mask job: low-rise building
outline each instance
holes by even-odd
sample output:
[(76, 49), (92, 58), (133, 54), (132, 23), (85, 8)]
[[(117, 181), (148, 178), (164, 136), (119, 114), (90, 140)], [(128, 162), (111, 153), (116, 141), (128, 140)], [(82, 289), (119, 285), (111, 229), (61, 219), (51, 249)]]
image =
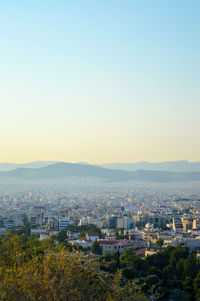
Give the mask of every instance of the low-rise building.
[(99, 234), (98, 233), (94, 233), (90, 232), (86, 234), (86, 239), (92, 241), (93, 242), (99, 239)]
[(80, 246), (85, 249), (93, 247), (92, 246), (92, 242), (85, 239), (80, 239), (76, 240), (68, 240), (68, 241), (71, 245), (76, 246), (76, 245)]
[(137, 242), (129, 240), (111, 240), (101, 239), (100, 238), (99, 243), (102, 248), (103, 252), (103, 254), (113, 253), (117, 251), (121, 252), (119, 253), (125, 253), (123, 252), (127, 249), (137, 250), (135, 249), (143, 248), (144, 246), (144, 242)]
[(1, 226), (0, 229), (0, 233), (6, 233), (6, 227), (5, 226)]
[(31, 231), (31, 235), (39, 234), (46, 233), (46, 228), (42, 227), (38, 228), (32, 228)]
[(69, 231), (67, 233), (68, 238), (71, 239), (78, 239), (79, 237), (79, 233), (76, 233)]
[(151, 255), (157, 254), (158, 251), (155, 249), (145, 249), (145, 258), (148, 256), (153, 256)]

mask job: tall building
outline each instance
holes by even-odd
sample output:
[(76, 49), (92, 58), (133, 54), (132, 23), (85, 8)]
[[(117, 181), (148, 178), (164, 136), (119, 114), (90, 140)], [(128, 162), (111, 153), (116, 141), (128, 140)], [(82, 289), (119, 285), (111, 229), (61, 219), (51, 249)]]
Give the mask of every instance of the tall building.
[(133, 226), (133, 219), (130, 218), (126, 215), (125, 215), (122, 217), (117, 219), (117, 226), (118, 228), (122, 228), (126, 230), (130, 230)]
[(58, 225), (59, 231), (60, 231), (66, 228), (67, 226), (75, 224), (74, 223), (74, 222), (68, 219), (61, 219), (58, 221)]
[(182, 232), (183, 228), (182, 221), (180, 217), (178, 216), (174, 217), (173, 218), (173, 229), (174, 233), (178, 233)]
[(111, 229), (116, 229), (118, 216), (113, 214), (112, 215), (108, 217), (108, 227)]

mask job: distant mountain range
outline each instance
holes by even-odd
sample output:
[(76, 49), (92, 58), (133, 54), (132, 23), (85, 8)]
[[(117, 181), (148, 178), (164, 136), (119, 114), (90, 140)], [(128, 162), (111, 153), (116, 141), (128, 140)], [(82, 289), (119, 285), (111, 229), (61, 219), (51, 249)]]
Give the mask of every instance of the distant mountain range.
[(55, 179), (73, 177), (82, 177), (99, 178), (103, 179), (122, 180), (129, 180), (131, 173), (126, 171), (106, 169), (98, 166), (83, 164), (77, 164), (60, 162), (43, 167), (39, 168), (20, 168), (9, 171), (0, 171), (0, 178), (13, 178), (36, 179)]
[(38, 168), (35, 167), (36, 165), (32, 163), (32, 168), (20, 168), (8, 171), (0, 171), (0, 179), (8, 178), (21, 179), (62, 179), (72, 177), (76, 178), (80, 177), (89, 178), (96, 178), (104, 180), (113, 181), (126, 181), (133, 180), (138, 181), (159, 182), (200, 181), (200, 172), (174, 172), (153, 170), (146, 170), (130, 171), (115, 169), (104, 168), (104, 167), (86, 164), (76, 164), (60, 162), (45, 166)]
[(162, 171), (179, 172), (200, 172), (200, 162), (191, 162), (184, 160), (180, 161), (170, 161), (154, 163), (144, 161), (133, 163), (116, 163), (104, 164), (100, 166), (107, 168), (125, 170), (129, 171), (146, 170)]
[[(200, 162), (191, 162), (184, 160), (180, 161), (170, 161), (153, 163), (144, 161), (133, 163), (113, 163), (97, 165), (99, 166), (110, 169), (116, 169), (128, 171), (149, 170), (158, 171), (181, 172), (200, 172)], [(33, 168), (35, 169), (45, 167), (56, 163), (60, 163), (62, 162), (54, 161), (36, 161), (34, 162), (26, 163), (22, 164), (10, 163), (0, 163), (0, 171), (9, 171), (20, 168)], [(76, 164), (85, 165), (90, 165), (89, 163), (85, 162), (79, 162)]]
[(20, 168), (39, 168), (51, 165), (55, 163), (59, 163), (56, 161), (36, 161), (32, 162), (19, 164), (15, 163), (0, 163), (0, 171), (9, 171), (14, 170)]

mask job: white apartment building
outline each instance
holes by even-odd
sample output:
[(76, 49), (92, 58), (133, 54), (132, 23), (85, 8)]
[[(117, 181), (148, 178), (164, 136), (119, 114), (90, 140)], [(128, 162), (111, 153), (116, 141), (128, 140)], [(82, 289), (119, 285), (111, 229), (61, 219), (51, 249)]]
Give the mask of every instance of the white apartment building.
[(59, 231), (60, 231), (66, 228), (67, 226), (72, 225), (75, 223), (69, 219), (59, 219), (58, 223), (58, 227)]

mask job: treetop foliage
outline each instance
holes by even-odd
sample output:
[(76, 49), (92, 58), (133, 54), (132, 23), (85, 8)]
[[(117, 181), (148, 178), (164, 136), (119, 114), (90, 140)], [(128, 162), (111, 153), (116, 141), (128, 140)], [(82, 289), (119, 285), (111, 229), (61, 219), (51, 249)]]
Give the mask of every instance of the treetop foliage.
[(83, 252), (69, 252), (64, 245), (58, 246), (53, 239), (47, 239), (40, 242), (35, 235), (26, 239), (24, 234), (20, 236), (16, 234), (7, 234), (0, 242), (0, 292), (1, 300), (10, 301), (76, 301), (82, 300), (85, 301), (103, 301), (101, 300), (113, 301), (136, 300), (141, 301), (147, 299), (140, 292), (138, 288), (133, 281), (129, 281), (123, 282), (122, 277), (122, 272), (119, 270), (113, 274), (102, 272), (99, 268), (98, 261), (90, 255), (86, 256)]

